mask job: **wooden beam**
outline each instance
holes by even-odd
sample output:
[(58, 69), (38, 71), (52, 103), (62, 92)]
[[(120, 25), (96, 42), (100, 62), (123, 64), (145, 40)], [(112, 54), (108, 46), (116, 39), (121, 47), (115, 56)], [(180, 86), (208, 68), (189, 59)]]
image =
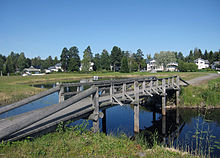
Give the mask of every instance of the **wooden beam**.
[(146, 90), (144, 90), (144, 92), (151, 96), (152, 97), (154, 96), (149, 92)]
[(19, 107), (34, 101), (41, 98), (51, 94), (60, 90), (60, 88), (58, 85), (57, 87), (49, 89), (50, 90), (47, 90), (35, 95), (28, 98), (26, 98), (22, 100), (12, 104), (4, 106), (5, 107), (0, 108), (0, 114)]
[(131, 97), (126, 93), (125, 92), (125, 96), (133, 102), (134, 102), (134, 99)]
[(2, 128), (0, 132), (0, 140), (7, 136), (32, 124), (49, 116), (71, 105), (79, 101), (84, 98), (88, 97), (89, 96), (97, 91), (97, 88), (93, 87), (89, 88), (89, 89), (82, 92), (77, 95), (70, 98), (61, 103), (55, 104), (51, 106), (44, 108), (34, 113), (29, 117), (27, 117), (23, 118), (21, 122), (18, 123), (16, 122), (13, 123), (9, 126)]
[(123, 106), (123, 103), (117, 99), (117, 98), (113, 96), (113, 98), (119, 105)]

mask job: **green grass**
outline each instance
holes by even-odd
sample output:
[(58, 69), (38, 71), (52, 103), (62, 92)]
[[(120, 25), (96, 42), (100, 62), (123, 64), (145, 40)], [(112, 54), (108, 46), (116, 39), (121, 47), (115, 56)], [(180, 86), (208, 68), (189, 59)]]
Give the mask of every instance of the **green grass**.
[(61, 130), (33, 139), (32, 141), (28, 140), (18, 141), (11, 143), (0, 144), (0, 157), (8, 157), (12, 158), (23, 157), (76, 157), (142, 157), (162, 157), (160, 158), (169, 157), (193, 157), (188, 154), (184, 154), (178, 151), (172, 151), (163, 147), (158, 145), (154, 145), (152, 149), (148, 149), (146, 145), (140, 144), (136, 141), (131, 141), (126, 135), (114, 136), (107, 136), (103, 133), (94, 133), (90, 131), (85, 130), (81, 130), (82, 128), (77, 129), (75, 127), (71, 128), (66, 128), (66, 131)]
[(199, 86), (190, 86), (182, 88), (181, 93), (181, 105), (188, 106), (220, 106), (220, 78), (219, 78), (212, 80), (207, 83), (203, 84)]

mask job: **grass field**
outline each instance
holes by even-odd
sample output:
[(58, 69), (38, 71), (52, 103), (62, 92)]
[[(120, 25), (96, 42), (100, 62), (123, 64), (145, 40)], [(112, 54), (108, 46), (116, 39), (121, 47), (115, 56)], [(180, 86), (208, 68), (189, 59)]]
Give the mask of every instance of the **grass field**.
[(194, 157), (190, 155), (173, 149), (169, 149), (159, 145), (155, 142), (153, 147), (149, 149), (146, 144), (142, 143), (141, 140), (137, 140), (131, 141), (126, 135), (114, 136), (107, 136), (103, 133), (94, 133), (83, 128), (86, 126), (80, 125), (75, 127), (65, 129), (65, 131), (61, 130), (51, 133), (42, 136), (30, 141), (30, 140), (17, 141), (12, 143), (0, 144), (0, 157), (8, 157), (12, 158), (23, 157), (49, 157), (47, 158), (56, 157), (58, 158), (63, 157), (110, 157), (108, 158), (117, 157), (157, 157), (162, 158), (167, 157)]
[(98, 73), (94, 73), (96, 72), (88, 74), (76, 73), (60, 73), (50, 74), (42, 76), (25, 76), (27, 77), (19, 76), (6, 76), (0, 77), (0, 105), (3, 105), (18, 101), (26, 97), (32, 96), (33, 95), (38, 93), (43, 90), (42, 89), (34, 87), (29, 86), (31, 85), (41, 83), (52, 83), (66, 81), (70, 81), (79, 80), (83, 78), (89, 78), (95, 76), (97, 76), (105, 78), (109, 78), (132, 77), (149, 76), (166, 77), (171, 76), (178, 75), (184, 79), (187, 80), (197, 77), (202, 76), (207, 74), (207, 72), (188, 72), (184, 73), (178, 72), (168, 72), (152, 73), (144, 72), (124, 73), (115, 72)]

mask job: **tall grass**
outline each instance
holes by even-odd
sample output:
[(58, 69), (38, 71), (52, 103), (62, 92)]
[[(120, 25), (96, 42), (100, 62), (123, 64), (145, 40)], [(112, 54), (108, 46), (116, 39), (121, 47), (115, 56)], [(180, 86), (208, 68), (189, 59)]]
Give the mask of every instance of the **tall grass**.
[(208, 82), (208, 84), (204, 84), (197, 87), (191, 86), (182, 88), (181, 97), (181, 105), (192, 106), (220, 106), (220, 78), (218, 78)]

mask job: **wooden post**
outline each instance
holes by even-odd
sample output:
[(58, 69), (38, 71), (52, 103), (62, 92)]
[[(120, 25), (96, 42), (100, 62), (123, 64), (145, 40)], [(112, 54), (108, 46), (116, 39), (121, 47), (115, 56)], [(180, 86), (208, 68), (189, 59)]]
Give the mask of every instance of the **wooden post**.
[(77, 86), (77, 92), (80, 92), (80, 86)]
[(165, 83), (165, 79), (163, 79), (162, 82), (162, 91), (163, 89), (162, 96), (162, 115), (166, 115), (166, 90)]
[(174, 77), (172, 77), (172, 81), (171, 85), (173, 88), (174, 84)]
[(1, 76), (3, 76), (2, 70), (1, 72)]
[(166, 143), (166, 139), (165, 134), (166, 136), (166, 116), (162, 116), (162, 127), (163, 141), (164, 146)]
[(176, 124), (179, 124), (179, 108), (177, 108), (176, 111)]
[(168, 78), (167, 84), (168, 82), (168, 87), (170, 87), (170, 78)]
[(139, 88), (138, 83), (136, 80), (134, 83), (134, 89), (135, 97), (134, 112), (134, 133), (139, 133)]
[(153, 83), (152, 79), (149, 84), (150, 90), (150, 94), (152, 91), (152, 81)]
[(125, 95), (126, 91), (126, 83), (123, 83), (122, 88), (122, 99), (126, 99)]
[(110, 92), (110, 99), (111, 103), (113, 103), (113, 99), (114, 91), (114, 86), (112, 82), (111, 81)]
[(64, 86), (62, 86), (60, 87), (59, 96), (59, 103), (64, 101), (65, 100), (64, 95)]
[(180, 101), (179, 97), (180, 93), (179, 84), (179, 76), (177, 76), (176, 80), (176, 84), (178, 88), (176, 91), (176, 106), (179, 106)]
[[(97, 116), (99, 116), (99, 96), (98, 91), (98, 87), (96, 91), (93, 95), (93, 107), (95, 108), (93, 114)], [(93, 120), (93, 129), (95, 133), (99, 131), (99, 117), (98, 118), (97, 120)]]
[(142, 84), (142, 88), (143, 94), (145, 93), (146, 85), (145, 79)]

